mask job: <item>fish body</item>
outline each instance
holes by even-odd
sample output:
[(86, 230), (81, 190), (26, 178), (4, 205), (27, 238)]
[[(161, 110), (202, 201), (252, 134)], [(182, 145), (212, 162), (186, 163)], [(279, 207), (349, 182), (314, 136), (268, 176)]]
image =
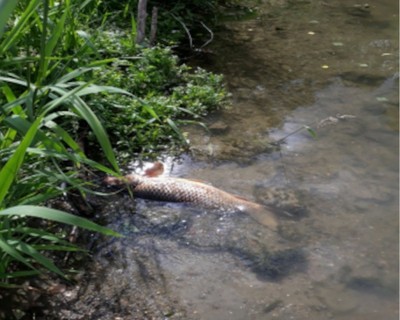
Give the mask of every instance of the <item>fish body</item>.
[(238, 209), (244, 212), (245, 208), (254, 206), (259, 207), (260, 205), (240, 198), (207, 184), (187, 179), (173, 178), (153, 178), (133, 177), (130, 175), (127, 181), (139, 180), (139, 183), (134, 187), (133, 191), (134, 195), (140, 198), (172, 202), (181, 202), (192, 203), (206, 208), (215, 209)]
[(161, 201), (189, 203), (205, 208), (232, 211), (240, 211), (248, 214), (260, 223), (272, 229), (276, 229), (277, 225), (276, 219), (271, 212), (261, 205), (231, 194), (222, 190), (201, 182), (187, 179), (168, 177), (163, 177), (143, 176), (136, 174), (130, 174), (121, 178), (111, 177), (107, 177), (105, 182), (110, 185), (120, 185), (127, 184), (132, 187), (133, 193), (136, 197), (146, 199)]

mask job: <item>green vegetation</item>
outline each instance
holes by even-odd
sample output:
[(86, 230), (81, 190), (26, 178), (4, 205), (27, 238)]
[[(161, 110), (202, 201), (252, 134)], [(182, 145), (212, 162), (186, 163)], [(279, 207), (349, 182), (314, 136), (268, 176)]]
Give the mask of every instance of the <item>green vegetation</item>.
[[(148, 157), (156, 151), (180, 150), (186, 146), (186, 140), (179, 127), (184, 124), (197, 123), (208, 112), (224, 105), (227, 96), (220, 76), (179, 64), (178, 59), (168, 47), (140, 47), (135, 44), (135, 21), (133, 14), (136, 2), (129, 2), (89, 0), (84, 2), (76, 1), (28, 0), (16, 2), (0, 0), (0, 286), (12, 287), (16, 278), (36, 274), (48, 270), (63, 275), (45, 252), (54, 250), (75, 251), (79, 249), (65, 241), (67, 234), (56, 228), (43, 230), (43, 222), (37, 227), (37, 218), (54, 221), (116, 236), (118, 234), (82, 218), (43, 206), (49, 200), (72, 190), (78, 191), (83, 199), (96, 188), (83, 177), (86, 171), (118, 175), (120, 165), (136, 157)], [(189, 7), (186, 2), (177, 2), (174, 6), (175, 13)], [(126, 19), (126, 23), (117, 24), (112, 20), (120, 14)], [(169, 11), (171, 17), (166, 23), (177, 20)], [(174, 39), (168, 38), (160, 42), (171, 43)], [(202, 1), (194, 1), (198, 7), (203, 7)], [(165, 20), (160, 20), (161, 27)], [(102, 155), (97, 155), (100, 148)]]
[[(84, 194), (85, 190), (79, 181), (77, 168), (85, 165), (110, 173), (118, 172), (118, 167), (107, 134), (94, 113), (83, 100), (87, 95), (99, 92), (124, 92), (120, 89), (95, 86), (91, 82), (77, 81), (78, 77), (92, 68), (68, 70), (60, 59), (52, 59), (52, 54), (56, 51), (65, 23), (66, 14), (62, 14), (57, 21), (54, 16), (62, 10), (51, 11), (49, 6), (40, 6), (40, 1), (31, 1), (19, 14), (12, 27), (8, 27), (0, 42), (2, 101), (0, 119), (0, 146), (1, 162), (0, 179), (1, 183), (0, 198), (0, 286), (11, 286), (15, 278), (39, 273), (43, 268), (61, 275), (63, 274), (43, 252), (50, 250), (77, 250), (65, 241), (63, 237), (30, 225), (28, 216), (61, 222), (108, 234), (117, 235), (116, 233), (95, 224), (85, 219), (52, 209), (37, 206), (47, 200), (60, 194), (65, 191), (60, 186), (63, 181), (72, 188), (77, 188)], [(114, 170), (89, 160), (82, 151), (78, 144), (63, 126), (67, 118), (77, 118), (87, 122), (97, 138), (107, 158)], [(13, 8), (9, 6), (0, 11), (0, 21), (6, 21)], [(37, 41), (39, 55), (35, 52), (34, 47), (26, 46), (26, 41)], [(46, 42), (49, 25), (55, 26), (50, 39)], [(41, 29), (37, 40), (33, 36), (38, 26)], [(61, 164), (65, 161), (71, 164), (67, 167)], [(38, 16), (41, 8), (43, 17)]]
[[(198, 40), (199, 44), (203, 44), (205, 39), (209, 39), (209, 32), (202, 26), (201, 22), (208, 24), (208, 28), (213, 26), (218, 12), (219, 5), (229, 3), (231, 6), (236, 0), (232, 1), (210, 0), (186, 0), (170, 1), (148, 0), (147, 6), (148, 10), (148, 15), (151, 16), (151, 11), (153, 7), (158, 7), (158, 22), (157, 35), (158, 43), (165, 45), (175, 45), (179, 42), (188, 44), (188, 36), (186, 31), (183, 26), (184, 25), (191, 34), (194, 41)], [(86, 1), (86, 5), (82, 8), (82, 12), (86, 15), (91, 17), (84, 22), (92, 29), (98, 28), (101, 23), (102, 26), (107, 25), (106, 29), (110, 29), (109, 26), (112, 25), (114, 29), (125, 30), (129, 31), (131, 35), (135, 36), (136, 28), (134, 24), (137, 10), (138, 0), (123, 1), (113, 0), (101, 1), (103, 0), (94, 0), (90, 1)], [(150, 18), (147, 21), (147, 29), (150, 29)]]
[(137, 56), (138, 60), (128, 61), (118, 61), (118, 63), (95, 72), (94, 76), (101, 85), (115, 85), (135, 94), (135, 97), (119, 95), (103, 95), (93, 99), (90, 103), (100, 117), (110, 135), (114, 145), (118, 151), (118, 156), (121, 162), (131, 161), (134, 156), (149, 157), (155, 152), (178, 150), (186, 145), (186, 140), (179, 128), (182, 124), (193, 123), (193, 119), (198, 120), (212, 110), (219, 108), (226, 102), (226, 93), (222, 86), (222, 76), (209, 73), (202, 69), (196, 69), (193, 73), (190, 67), (183, 65), (179, 65), (177, 57), (172, 54), (170, 48), (143, 48)]

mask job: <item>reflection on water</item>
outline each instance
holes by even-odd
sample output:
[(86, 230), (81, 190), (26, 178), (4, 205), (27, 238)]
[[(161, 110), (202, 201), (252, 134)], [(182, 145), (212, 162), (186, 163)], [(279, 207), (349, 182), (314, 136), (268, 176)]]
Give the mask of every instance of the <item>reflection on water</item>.
[[(210, 119), (214, 129), (211, 135), (191, 128), (188, 135), (194, 145), (193, 154), (172, 167), (170, 174), (201, 179), (223, 189), (272, 206), (282, 225), (277, 233), (267, 230), (243, 214), (208, 212), (185, 206), (138, 202), (136, 216), (116, 203), (104, 210), (117, 215), (112, 224), (128, 235), (126, 239), (105, 245), (98, 255), (98, 263), (107, 276), (98, 280), (96, 291), (105, 299), (124, 293), (118, 300), (119, 310), (132, 315), (144, 314), (143, 308), (135, 304), (132, 297), (146, 296), (146, 310), (159, 318), (210, 319), (398, 319), (398, 126), (398, 1), (387, 0), (360, 4), (349, 0), (321, 1), (295, 1), (276, 0), (260, 4), (260, 15), (252, 20), (225, 22), (214, 42), (214, 53), (198, 61), (225, 74), (229, 88), (233, 93), (233, 107)], [(314, 138), (306, 129), (290, 134), (308, 125), (316, 134)], [(277, 147), (270, 143), (279, 140), (283, 142)]]

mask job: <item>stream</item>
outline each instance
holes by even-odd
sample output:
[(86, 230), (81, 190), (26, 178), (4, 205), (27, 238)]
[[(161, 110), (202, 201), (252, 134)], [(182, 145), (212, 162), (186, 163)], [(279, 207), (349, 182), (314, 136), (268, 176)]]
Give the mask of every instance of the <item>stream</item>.
[(94, 247), (94, 262), (82, 277), (80, 285), (63, 293), (65, 303), (59, 306), (59, 317), (69, 319), (122, 319), (217, 319), (221, 320), (266, 319), (336, 319), (341, 320), (398, 319), (399, 247), (399, 181), (398, 8), (398, 0), (371, 0), (368, 4), (350, 0), (315, 1), (271, 0), (259, 2), (257, 14), (242, 20), (236, 10), (227, 11), (226, 19), (215, 33), (209, 52), (193, 57), (192, 63), (224, 75), (232, 98), (232, 107), (209, 116), (210, 133), (198, 127), (185, 129), (193, 151), (176, 162), (166, 158), (167, 174), (171, 176), (200, 179), (224, 190), (266, 205), (275, 210), (280, 226), (277, 232), (264, 228), (245, 214), (207, 211), (185, 205), (133, 200), (126, 194), (116, 194), (98, 215), (107, 215), (108, 225), (126, 236), (122, 239), (104, 239)]

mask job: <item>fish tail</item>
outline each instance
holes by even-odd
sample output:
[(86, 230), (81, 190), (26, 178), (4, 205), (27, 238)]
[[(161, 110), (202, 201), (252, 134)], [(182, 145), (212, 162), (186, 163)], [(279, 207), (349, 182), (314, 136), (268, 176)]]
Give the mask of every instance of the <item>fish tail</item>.
[(278, 227), (278, 221), (274, 214), (266, 208), (262, 206), (255, 206), (247, 209), (246, 212), (252, 218), (262, 225), (274, 231), (276, 231)]

